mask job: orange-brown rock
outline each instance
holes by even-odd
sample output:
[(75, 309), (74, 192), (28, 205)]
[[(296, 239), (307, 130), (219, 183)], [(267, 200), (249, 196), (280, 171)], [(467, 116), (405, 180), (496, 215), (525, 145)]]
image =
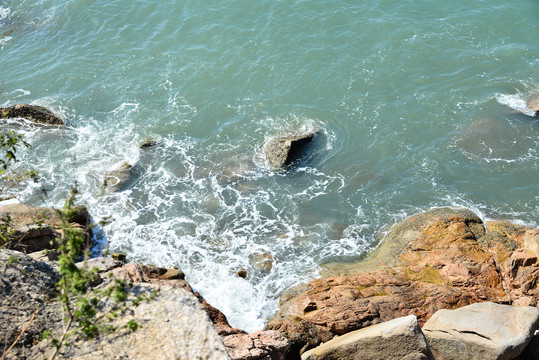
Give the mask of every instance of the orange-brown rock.
[(536, 253), (524, 249), (524, 245), (539, 248), (539, 230), (516, 226), (508, 223), (492, 223), (492, 229), (485, 232), (484, 224), (476, 214), (466, 209), (440, 208), (417, 214), (392, 227), (377, 251), (372, 257), (359, 264), (345, 266), (327, 265), (323, 273), (334, 276), (314, 280), (282, 296), (280, 310), (266, 328), (281, 331), (292, 343), (290, 359), (306, 350), (339, 335), (371, 325), (407, 315), (416, 315), (421, 325), (439, 309), (452, 309), (483, 301), (524, 305), (534, 304), (537, 293), (536, 281), (539, 270)]

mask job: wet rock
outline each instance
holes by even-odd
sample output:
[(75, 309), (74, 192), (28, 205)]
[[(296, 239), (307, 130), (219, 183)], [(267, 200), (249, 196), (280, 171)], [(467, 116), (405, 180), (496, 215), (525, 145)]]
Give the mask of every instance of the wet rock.
[(152, 148), (158, 145), (158, 142), (154, 140), (150, 139), (145, 139), (139, 146), (140, 149), (147, 149)]
[(123, 162), (118, 169), (108, 172), (104, 176), (104, 188), (109, 192), (115, 192), (122, 191), (126, 189), (136, 180), (137, 176), (133, 166), (126, 162)]
[[(56, 209), (39, 207), (34, 207), (23, 204), (11, 204), (0, 207), (0, 224), (2, 227), (2, 231), (7, 241), (5, 247), (27, 253), (39, 251), (46, 249), (55, 249), (57, 246), (55, 239), (61, 236), (62, 231), (61, 227), (62, 222)], [(70, 227), (81, 229), (85, 234), (88, 248), (91, 242), (91, 236), (90, 217), (86, 209), (82, 208), (78, 208), (78, 212), (71, 220)]]
[[(0, 305), (1, 309), (0, 324), (2, 331), (0, 335), (0, 348), (3, 354), (15, 341), (21, 335), (20, 339), (4, 358), (9, 359), (24, 359), (30, 351), (30, 347), (40, 339), (41, 333), (49, 327), (49, 321), (61, 323), (61, 311), (53, 303), (47, 304), (48, 299), (57, 297), (56, 284), (59, 280), (59, 276), (52, 266), (32, 259), (28, 256), (16, 251), (4, 249), (0, 249)], [(32, 319), (31, 325), (23, 333), (23, 330)]]
[(455, 360), (459, 359), (482, 360), (513, 359), (521, 353), (530, 341), (539, 324), (539, 309), (531, 307), (515, 307), (487, 302), (474, 304), (455, 310), (440, 310), (431, 317), (423, 327), (423, 331), (436, 358), (442, 360)]
[(240, 277), (241, 278), (246, 279), (248, 275), (247, 271), (243, 268), (241, 268), (236, 271), (236, 275)]
[(0, 107), (0, 118), (8, 119), (15, 118), (23, 118), (30, 121), (41, 124), (54, 125), (64, 125), (62, 119), (55, 115), (49, 110), (43, 107), (34, 105), (23, 104), (20, 104), (9, 107)]
[(535, 117), (539, 117), (539, 94), (537, 94), (533, 96), (527, 101), (527, 107), (535, 111)]
[[(112, 334), (102, 334), (97, 338), (88, 340), (84, 339), (70, 338), (69, 345), (62, 347), (59, 358), (92, 360), (111, 359), (204, 359), (213, 360), (230, 359), (222, 342), (206, 313), (197, 298), (192, 294), (182, 289), (146, 284), (138, 284), (133, 291), (129, 294), (128, 301), (132, 301), (138, 293), (156, 293), (155, 297), (148, 302), (142, 301), (138, 306), (130, 305), (130, 310), (120, 317), (112, 321), (111, 325), (118, 329)], [(47, 342), (39, 345), (35, 350), (33, 358), (42, 358), (51, 352)], [(129, 331), (124, 325), (132, 319), (142, 326), (135, 331)], [(105, 316), (108, 307), (106, 303), (97, 315)], [(58, 329), (62, 327), (61, 322), (56, 325)]]
[(274, 263), (273, 257), (269, 252), (263, 251), (259, 251), (261, 252), (256, 252), (252, 254), (251, 254), (250, 258), (251, 264), (254, 268), (261, 272), (270, 272), (273, 266), (273, 261)]
[(306, 352), (301, 356), (302, 360), (333, 360), (352, 359), (375, 360), (383, 359), (386, 360), (400, 360), (404, 359), (411, 360), (427, 360), (433, 358), (424, 335), (419, 327), (416, 316), (410, 315), (348, 333), (345, 335), (337, 337), (317, 347)]
[(485, 233), (484, 225), (477, 215), (465, 209), (440, 208), (417, 214), (392, 227), (375, 255), (358, 265), (333, 270), (343, 275), (314, 280), (298, 289), (292, 290), (282, 297), (280, 310), (268, 324), (266, 328), (281, 331), (291, 342), (291, 357), (330, 339), (335, 336), (392, 319), (414, 314), (421, 325), (439, 309), (452, 309), (487, 300), (498, 302), (511, 302), (511, 297), (504, 291), (503, 281), (495, 261), (488, 251), (480, 246), (478, 241)]
[(265, 143), (262, 149), (265, 154), (268, 161), (273, 168), (277, 170), (283, 169), (295, 161), (307, 145), (313, 140), (314, 136), (318, 134), (319, 130), (313, 130), (305, 133), (272, 138)]

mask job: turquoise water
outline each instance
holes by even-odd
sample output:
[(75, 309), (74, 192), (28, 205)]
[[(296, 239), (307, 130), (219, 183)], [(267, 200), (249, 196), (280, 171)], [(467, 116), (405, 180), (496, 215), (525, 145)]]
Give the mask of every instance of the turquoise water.
[[(128, 252), (130, 260), (182, 268), (193, 286), (226, 314), (233, 325), (249, 330), (260, 329), (278, 306), (278, 296), (284, 289), (317, 276), (320, 264), (331, 261), (354, 261), (367, 252), (383, 229), (408, 215), (434, 206), (457, 205), (469, 207), (485, 218), (505, 218), (536, 226), (539, 222), (539, 121), (514, 110), (525, 110), (525, 101), (539, 92), (539, 3), (535, 1), (290, 1), (142, 1), (25, 0), (0, 2), (0, 104), (31, 103), (48, 107), (65, 118), (72, 129), (39, 128), (29, 124), (2, 122), (2, 127), (23, 132), (33, 149), (22, 151), (14, 172), (35, 168), (41, 174), (36, 182), (23, 182), (8, 189), (22, 201), (42, 206), (61, 206), (70, 186), (76, 183), (94, 219), (111, 221), (101, 230), (112, 251)], [(271, 136), (316, 127), (323, 129), (295, 168), (283, 173), (271, 172), (259, 150)], [(102, 191), (103, 173), (119, 168), (124, 161), (136, 166), (137, 180), (123, 191), (112, 194)], [(149, 137), (160, 144), (147, 152), (139, 149), (139, 144)], [(271, 269), (257, 267), (256, 258), (270, 258)], [(242, 267), (249, 273), (245, 280), (235, 274)]]

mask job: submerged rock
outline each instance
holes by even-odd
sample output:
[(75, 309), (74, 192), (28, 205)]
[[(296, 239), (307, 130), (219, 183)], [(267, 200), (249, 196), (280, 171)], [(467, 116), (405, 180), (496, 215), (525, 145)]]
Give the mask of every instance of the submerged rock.
[(41, 124), (54, 125), (64, 125), (62, 119), (57, 116), (49, 110), (41, 106), (32, 105), (24, 104), (20, 104), (9, 107), (0, 107), (0, 118), (10, 119), (13, 118), (23, 118), (33, 122)]
[(533, 305), (537, 303), (538, 290), (536, 286), (539, 269), (536, 256), (531, 249), (539, 249), (539, 229), (520, 227), (504, 222), (504, 226), (488, 223), (486, 232), (485, 225), (477, 215), (466, 209), (441, 208), (414, 215), (391, 228), (375, 255), (365, 261), (354, 266), (327, 268), (326, 272), (337, 276), (314, 280), (307, 284), (291, 290), (282, 296), (280, 310), (268, 324), (266, 329), (279, 330), (292, 342), (290, 357), (294, 356), (334, 337), (361, 328), (407, 315), (416, 315), (421, 325), (439, 309), (453, 309), (474, 303), (486, 301), (524, 305)]
[(297, 159), (307, 144), (313, 140), (314, 136), (318, 134), (319, 130), (313, 130), (304, 133), (292, 135), (277, 137), (272, 138), (265, 143), (262, 148), (270, 165), (277, 170), (283, 169)]
[(515, 307), (487, 302), (474, 304), (454, 310), (440, 310), (431, 317), (423, 327), (423, 331), (433, 352), (437, 359), (450, 360), (468, 359), (473, 360), (486, 360), (513, 359), (519, 355), (529, 343), (539, 325), (539, 309), (532, 307)]

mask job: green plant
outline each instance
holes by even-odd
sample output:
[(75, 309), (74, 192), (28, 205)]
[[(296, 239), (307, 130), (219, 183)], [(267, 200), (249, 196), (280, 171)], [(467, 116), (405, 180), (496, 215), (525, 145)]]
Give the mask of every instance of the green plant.
[(23, 140), (23, 135), (15, 133), (13, 130), (8, 133), (0, 134), (0, 152), (2, 152), (2, 158), (0, 158), (0, 174), (3, 174), (4, 172), (12, 162), (16, 162), (17, 160), (16, 156), (17, 148), (22, 145), (28, 148), (30, 145)]
[[(103, 289), (91, 289), (98, 279), (97, 269), (88, 269), (84, 267), (77, 267), (75, 263), (82, 255), (86, 256), (89, 254), (85, 250), (85, 236), (82, 229), (69, 226), (70, 220), (77, 215), (78, 209), (73, 205), (77, 192), (75, 188), (64, 206), (59, 212), (62, 223), (62, 235), (58, 241), (59, 245), (58, 270), (61, 278), (57, 285), (60, 293), (58, 299), (63, 304), (63, 308), (67, 316), (62, 332), (58, 338), (52, 338), (51, 345), (55, 348), (50, 360), (55, 358), (70, 336), (79, 336), (85, 339), (91, 339), (102, 333), (109, 333), (115, 331), (116, 327), (111, 324), (113, 320), (128, 309), (129, 305), (138, 306), (141, 300), (150, 300), (156, 295), (140, 295), (130, 301), (128, 295), (134, 285), (119, 279), (114, 279), (113, 284)], [(136, 331), (140, 326), (135, 320), (131, 320), (125, 325), (129, 331)], [(106, 305), (110, 307), (106, 315), (99, 309)], [(41, 337), (46, 338), (51, 337), (51, 332), (44, 332)]]

